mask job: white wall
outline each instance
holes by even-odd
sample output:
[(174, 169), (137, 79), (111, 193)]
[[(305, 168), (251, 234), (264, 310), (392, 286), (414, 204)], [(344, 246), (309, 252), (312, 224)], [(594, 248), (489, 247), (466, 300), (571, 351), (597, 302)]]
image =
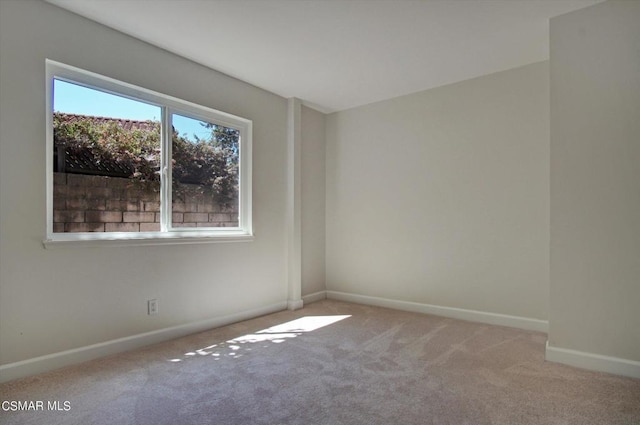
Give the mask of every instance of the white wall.
[(301, 116), (302, 134), (301, 148), (302, 194), (301, 198), (302, 204), (301, 218), (302, 236), (302, 296), (312, 294), (325, 290), (325, 133), (325, 115), (315, 110), (302, 106)]
[[(2, 1), (0, 6), (0, 365), (160, 329), (285, 303), (287, 295), (285, 245), (285, 226), (287, 101), (282, 98), (213, 71), (41, 1)], [(253, 120), (254, 176), (253, 189), (255, 242), (243, 243), (45, 250), (42, 245), (45, 231), (45, 57)], [(160, 313), (155, 317), (146, 315), (146, 300), (158, 298)]]
[[(551, 251), (550, 346), (631, 360), (640, 361), (640, 1), (608, 1), (551, 20)], [(640, 377), (640, 363), (636, 363), (634, 371)]]
[(548, 63), (543, 62), (332, 114), (327, 117), (327, 226), (326, 253), (328, 290), (546, 320), (548, 312), (549, 280), (549, 109)]

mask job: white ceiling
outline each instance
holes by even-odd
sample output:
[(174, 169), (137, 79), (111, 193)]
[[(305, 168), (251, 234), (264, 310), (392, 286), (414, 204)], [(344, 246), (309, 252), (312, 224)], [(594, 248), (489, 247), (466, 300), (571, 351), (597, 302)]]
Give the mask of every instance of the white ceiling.
[(46, 0), (51, 3), (214, 69), (285, 97), (298, 97), (307, 104), (325, 112), (337, 111), (548, 59), (548, 18), (597, 3), (603, 0), (157, 0)]

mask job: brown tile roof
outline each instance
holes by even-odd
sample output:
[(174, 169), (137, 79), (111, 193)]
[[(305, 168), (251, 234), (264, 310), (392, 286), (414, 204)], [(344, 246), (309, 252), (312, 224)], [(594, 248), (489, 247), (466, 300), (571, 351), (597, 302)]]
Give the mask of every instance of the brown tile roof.
[(77, 121), (90, 119), (94, 124), (102, 124), (116, 122), (125, 130), (151, 130), (158, 125), (158, 121), (145, 120), (147, 121), (125, 119), (121, 118), (106, 117), (64, 113), (59, 112), (55, 112), (62, 122), (71, 123)]

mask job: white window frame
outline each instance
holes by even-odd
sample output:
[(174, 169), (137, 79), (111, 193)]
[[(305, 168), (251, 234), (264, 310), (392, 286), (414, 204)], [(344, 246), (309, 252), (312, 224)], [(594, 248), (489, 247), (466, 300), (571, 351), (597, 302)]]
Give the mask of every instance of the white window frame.
[[(43, 242), (46, 248), (67, 245), (77, 246), (106, 245), (120, 246), (135, 245), (178, 244), (253, 241), (252, 218), (252, 174), (252, 121), (170, 96), (47, 59), (46, 64), (46, 177), (47, 192), (46, 207), (47, 212), (46, 231), (46, 238)], [(54, 79), (65, 81), (160, 107), (162, 112), (161, 145), (161, 230), (153, 232), (109, 232), (53, 233), (53, 111)], [(183, 228), (172, 228), (171, 223), (171, 151), (171, 114), (177, 114), (199, 120), (236, 129), (240, 134), (239, 159), (239, 227)]]

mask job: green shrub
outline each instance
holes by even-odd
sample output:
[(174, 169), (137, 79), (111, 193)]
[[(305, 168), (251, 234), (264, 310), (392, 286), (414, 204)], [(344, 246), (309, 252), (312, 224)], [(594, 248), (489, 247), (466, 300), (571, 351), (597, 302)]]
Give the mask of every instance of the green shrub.
[[(122, 120), (65, 114), (55, 112), (53, 118), (54, 141), (55, 147), (61, 147), (69, 154), (78, 157), (88, 153), (95, 164), (118, 164), (120, 169), (130, 170), (129, 178), (149, 182), (156, 182), (160, 180), (160, 121), (129, 121), (129, 129), (125, 128)], [(196, 138), (192, 141), (174, 131), (172, 137), (172, 161), (173, 189), (174, 195), (184, 195), (180, 185), (187, 184), (195, 184), (212, 190), (217, 202), (227, 207), (237, 199), (238, 189), (238, 147), (239, 133), (234, 129), (208, 124), (211, 136), (207, 139)]]

